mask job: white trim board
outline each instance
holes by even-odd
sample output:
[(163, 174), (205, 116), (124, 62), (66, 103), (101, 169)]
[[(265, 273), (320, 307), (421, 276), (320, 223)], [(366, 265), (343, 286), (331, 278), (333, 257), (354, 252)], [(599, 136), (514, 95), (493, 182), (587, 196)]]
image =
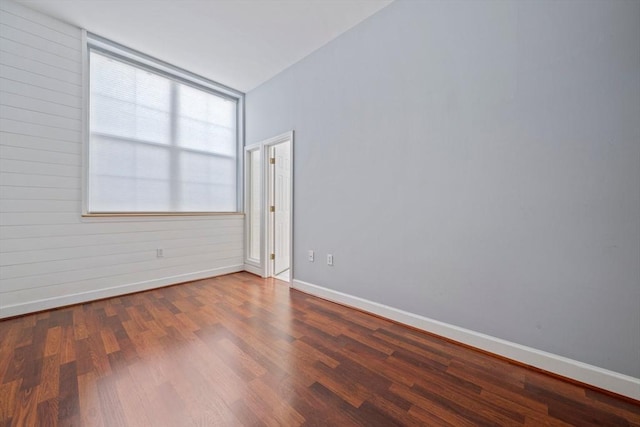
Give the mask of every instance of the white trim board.
[(222, 275), (243, 271), (246, 267), (242, 264), (223, 267), (145, 281), (116, 286), (107, 288), (37, 300), (13, 305), (4, 306), (0, 306), (0, 319), (10, 317), (33, 313), (44, 310), (57, 308), (107, 298), (179, 284), (196, 280), (200, 280)]
[(264, 271), (262, 267), (256, 266), (246, 263), (244, 265), (244, 270), (248, 272), (258, 276), (264, 278)]
[(295, 279), (291, 283), (291, 287), (306, 293), (328, 300), (352, 307), (431, 333), (438, 335), (469, 346), (485, 351), (555, 374), (638, 400), (640, 400), (640, 379), (615, 372), (543, 351), (452, 325), (361, 298)]

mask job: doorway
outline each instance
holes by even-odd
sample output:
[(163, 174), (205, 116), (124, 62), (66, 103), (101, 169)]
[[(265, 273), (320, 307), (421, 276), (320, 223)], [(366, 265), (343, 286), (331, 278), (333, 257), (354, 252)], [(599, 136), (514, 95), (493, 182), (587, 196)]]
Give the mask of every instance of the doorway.
[(289, 282), (290, 278), (291, 258), (291, 188), (291, 140), (285, 141), (269, 146), (269, 179), (268, 184), (270, 197), (269, 212), (270, 216), (268, 228), (271, 252), (270, 259), (272, 263), (270, 276)]
[(293, 277), (293, 244), (293, 132), (286, 133), (250, 146), (245, 147), (245, 269), (263, 277), (274, 277), (289, 282)]

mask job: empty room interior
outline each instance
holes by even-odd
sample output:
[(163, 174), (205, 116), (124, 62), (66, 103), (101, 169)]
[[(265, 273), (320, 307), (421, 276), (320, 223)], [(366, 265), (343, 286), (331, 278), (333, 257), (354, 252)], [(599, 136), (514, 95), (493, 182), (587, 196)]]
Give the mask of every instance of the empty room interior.
[(135, 0), (0, 0), (0, 426), (393, 426), (640, 426), (640, 0)]

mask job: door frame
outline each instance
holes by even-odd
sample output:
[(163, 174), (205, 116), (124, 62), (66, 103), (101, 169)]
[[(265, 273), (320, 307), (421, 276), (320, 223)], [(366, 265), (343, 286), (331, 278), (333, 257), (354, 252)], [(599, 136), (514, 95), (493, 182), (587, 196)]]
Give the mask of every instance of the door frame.
[(290, 203), (289, 224), (290, 228), (289, 241), (289, 262), (290, 284), (293, 280), (293, 263), (294, 259), (293, 246), (294, 229), (293, 225), (294, 207), (293, 193), (294, 189), (294, 132), (293, 130), (245, 147), (245, 162), (249, 161), (249, 153), (256, 150), (260, 151), (261, 198), (260, 259), (259, 263), (248, 258), (250, 230), (249, 214), (246, 210), (249, 205), (248, 197), (250, 196), (249, 180), (247, 174), (250, 167), (245, 167), (245, 251), (244, 261), (246, 270), (262, 277), (272, 277), (274, 273), (274, 263), (270, 258), (274, 245), (274, 225), (270, 215), (269, 208), (272, 204), (270, 187), (274, 178), (269, 160), (271, 149), (277, 145), (289, 141), (290, 173)]

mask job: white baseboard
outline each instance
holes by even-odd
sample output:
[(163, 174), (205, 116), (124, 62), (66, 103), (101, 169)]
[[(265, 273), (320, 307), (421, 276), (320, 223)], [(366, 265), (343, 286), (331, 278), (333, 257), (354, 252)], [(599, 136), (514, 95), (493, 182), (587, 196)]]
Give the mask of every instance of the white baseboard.
[(318, 297), (349, 306), (462, 343), (536, 368), (638, 400), (640, 400), (640, 379), (615, 372), (543, 351), (445, 323), (364, 299), (295, 279), (291, 282), (291, 287)]
[(0, 306), (0, 319), (75, 304), (132, 293), (142, 291), (163, 287), (190, 281), (203, 279), (236, 272), (243, 271), (245, 266), (242, 264), (201, 271), (180, 275), (116, 286), (108, 288), (88, 291), (74, 294), (64, 295), (12, 305), (4, 306)]
[(260, 277), (264, 277), (264, 272), (262, 268), (254, 266), (250, 264), (244, 264), (244, 270), (245, 270)]

